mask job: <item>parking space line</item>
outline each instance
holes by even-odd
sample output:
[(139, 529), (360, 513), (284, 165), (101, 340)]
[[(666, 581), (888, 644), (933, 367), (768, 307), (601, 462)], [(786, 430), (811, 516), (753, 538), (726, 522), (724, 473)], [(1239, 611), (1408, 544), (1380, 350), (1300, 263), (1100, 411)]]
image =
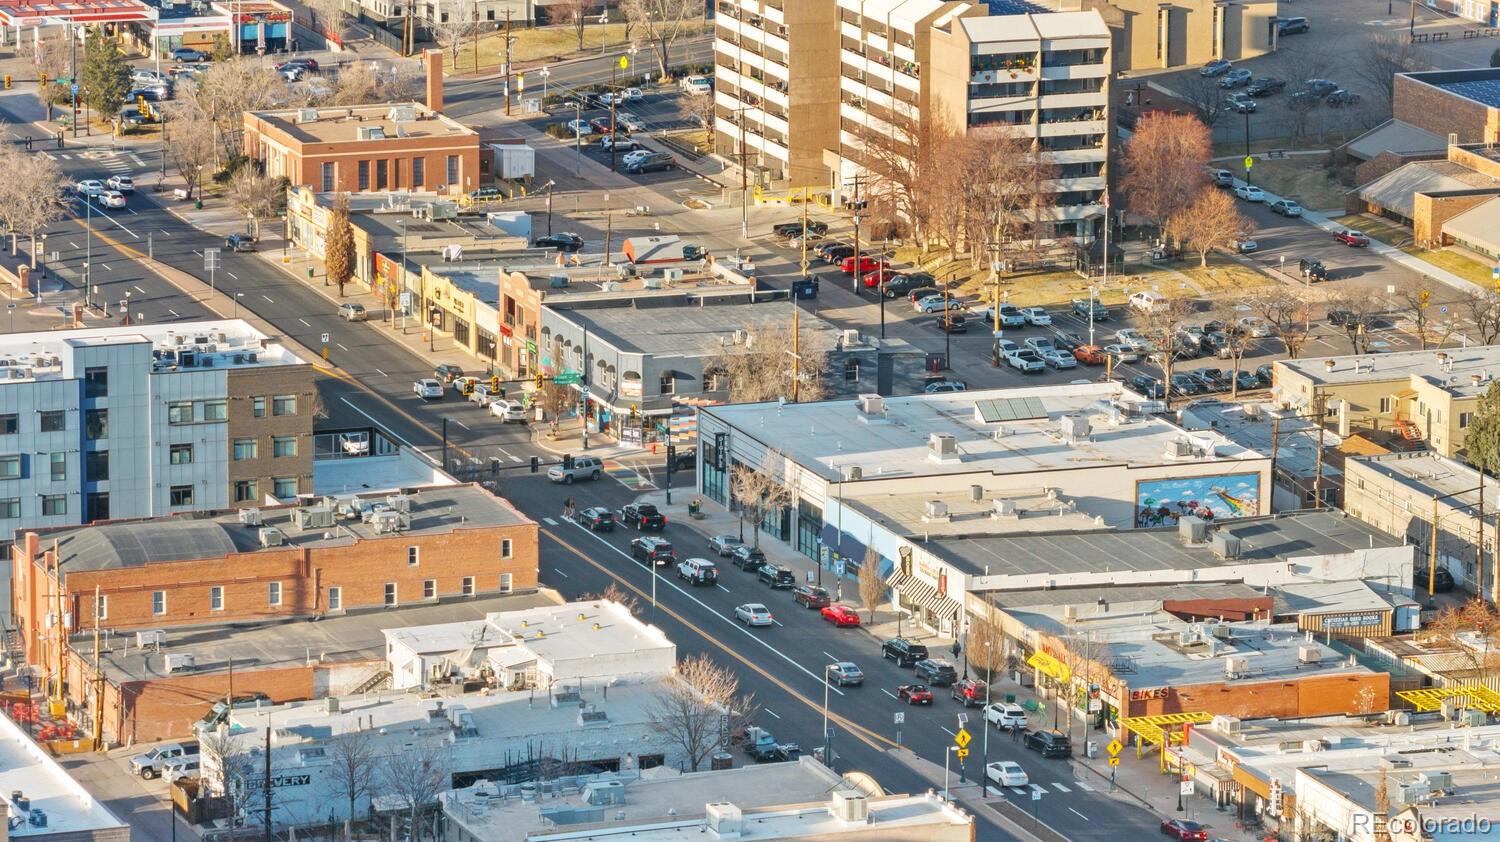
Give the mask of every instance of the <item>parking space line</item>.
[(554, 571), (560, 575), (565, 578), (570, 578), (566, 573), (559, 568), (554, 567)]
[(1052, 786), (1058, 790), (1058, 791), (1066, 793), (1072, 791), (1066, 786), (1060, 782), (1054, 782)]
[(298, 317), (298, 321), (302, 323), (305, 326), (310, 328), (312, 326), (306, 320), (299, 318)]
[(716, 583), (716, 586), (721, 590), (729, 594), (730, 590), (721, 584)]
[(881, 688), (884, 693), (894, 699), (898, 699), (896, 695), (887, 689)]
[(939, 726), (943, 731), (951, 736), (956, 736), (955, 732), (943, 726)]

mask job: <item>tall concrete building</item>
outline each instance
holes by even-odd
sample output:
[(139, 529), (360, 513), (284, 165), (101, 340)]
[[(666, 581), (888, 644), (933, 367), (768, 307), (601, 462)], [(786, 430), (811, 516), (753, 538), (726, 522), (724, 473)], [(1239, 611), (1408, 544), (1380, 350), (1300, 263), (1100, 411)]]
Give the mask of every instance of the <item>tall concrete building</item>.
[(743, 159), (760, 184), (772, 187), (819, 187), (841, 196), (866, 168), (861, 162), (862, 137), (893, 130), (912, 133), (936, 120), (955, 131), (1002, 125), (1033, 140), (1060, 170), (1050, 184), (1054, 206), (1040, 221), (1043, 237), (1090, 237), (1104, 212), (1102, 199), (1107, 177), (1111, 32), (1095, 11), (1053, 12), (1022, 0), (955, 2), (932, 0), (720, 0), (716, 20), (716, 153), (730, 160)]
[(0, 527), (8, 539), (15, 529), (60, 526), (115, 519), (150, 517), (188, 511), (259, 505), (270, 496), (287, 500), (312, 489), (313, 370), (305, 361), (244, 321), (203, 322), (12, 334), (0, 339)]

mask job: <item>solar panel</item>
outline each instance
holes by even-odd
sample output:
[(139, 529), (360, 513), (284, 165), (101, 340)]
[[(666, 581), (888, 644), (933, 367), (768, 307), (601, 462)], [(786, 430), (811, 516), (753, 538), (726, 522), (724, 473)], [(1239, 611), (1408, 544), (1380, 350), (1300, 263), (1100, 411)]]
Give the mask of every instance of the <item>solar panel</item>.
[(980, 400), (974, 403), (984, 423), (995, 423), (1044, 418), (1049, 417), (1040, 399), (1035, 397)]
[(992, 15), (1005, 15), (1034, 13), (1043, 13), (1049, 10), (1037, 4), (1023, 0), (990, 0), (987, 4)]
[(1448, 82), (1440, 85), (1443, 89), (1491, 107), (1500, 108), (1500, 80), (1490, 79), (1479, 79)]

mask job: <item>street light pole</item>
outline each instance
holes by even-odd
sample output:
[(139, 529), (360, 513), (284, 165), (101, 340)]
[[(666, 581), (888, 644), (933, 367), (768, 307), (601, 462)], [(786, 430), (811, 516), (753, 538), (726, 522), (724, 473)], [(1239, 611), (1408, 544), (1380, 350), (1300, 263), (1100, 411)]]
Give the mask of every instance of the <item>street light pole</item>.
[(545, 185), (547, 192), (546, 206), (547, 218), (547, 235), (551, 237), (552, 231), (553, 191), (555, 186), (555, 180), (551, 180)]
[(831, 736), (828, 725), (829, 705), (829, 694), (830, 684), (828, 674), (833, 665), (825, 665), (823, 672), (824, 693), (823, 708), (823, 763), (831, 769), (833, 768), (831, 754)]

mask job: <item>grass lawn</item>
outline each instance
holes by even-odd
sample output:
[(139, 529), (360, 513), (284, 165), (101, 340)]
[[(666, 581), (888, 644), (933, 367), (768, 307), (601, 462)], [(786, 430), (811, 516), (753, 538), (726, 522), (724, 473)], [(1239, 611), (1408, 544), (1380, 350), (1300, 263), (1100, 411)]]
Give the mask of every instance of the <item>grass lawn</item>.
[(1404, 248), (1412, 239), (1412, 235), (1407, 229), (1392, 222), (1371, 216), (1360, 214), (1333, 217), (1339, 224), (1362, 232), (1374, 239), (1389, 245)]
[(682, 144), (690, 146), (700, 154), (707, 154), (713, 151), (713, 142), (711, 134), (706, 130), (699, 129), (690, 131), (672, 134), (673, 139)]
[[(530, 28), (512, 27), (511, 61), (514, 66), (538, 62), (554, 62), (575, 56), (600, 53), (601, 43), (606, 45), (605, 52), (622, 53), (628, 48), (625, 23), (613, 23), (606, 25), (590, 24), (585, 27), (583, 35), (584, 50), (579, 50), (576, 29), (570, 25)], [(498, 71), (504, 60), (504, 26), (496, 31), (481, 35), (478, 48), (479, 71)], [(474, 73), (475, 51), (471, 39), (464, 39), (455, 58), (452, 48), (445, 50), (445, 73)], [(627, 72), (631, 77), (641, 72), (655, 72), (654, 58), (643, 48), (634, 61), (639, 66)], [(690, 38), (703, 30), (703, 22), (686, 23), (678, 39)], [(529, 79), (529, 86), (539, 84), (538, 79)]]
[(1365, 215), (1351, 215), (1335, 218), (1340, 224), (1363, 231), (1372, 238), (1393, 246), (1436, 267), (1450, 272), (1487, 290), (1492, 288), (1491, 266), (1458, 252), (1445, 250), (1427, 251), (1412, 245), (1412, 236), (1406, 229), (1384, 220)]
[[(1288, 137), (1270, 138), (1252, 140), (1249, 145), (1250, 153), (1258, 155), (1264, 152), (1275, 150), (1324, 150), (1334, 148), (1363, 133), (1363, 130), (1352, 130), (1348, 132), (1327, 132), (1320, 138), (1315, 134), (1298, 139)], [(1241, 139), (1214, 143), (1213, 151), (1214, 157), (1227, 156), (1242, 156), (1245, 152), (1245, 142)], [(1256, 166), (1260, 165), (1261, 161), (1257, 159)]]
[[(1273, 193), (1294, 199), (1307, 208), (1314, 210), (1338, 210), (1344, 207), (1347, 189), (1336, 180), (1329, 177), (1322, 163), (1322, 155), (1306, 155), (1272, 160), (1257, 160), (1251, 172), (1251, 182)], [(1231, 167), (1236, 176), (1242, 176), (1244, 170)]]
[(1188, 265), (1177, 267), (1178, 271), (1187, 276), (1206, 294), (1212, 294), (1272, 285), (1276, 282), (1273, 278), (1237, 262), (1227, 255), (1210, 253), (1207, 267), (1200, 267), (1195, 256), (1188, 261)]

